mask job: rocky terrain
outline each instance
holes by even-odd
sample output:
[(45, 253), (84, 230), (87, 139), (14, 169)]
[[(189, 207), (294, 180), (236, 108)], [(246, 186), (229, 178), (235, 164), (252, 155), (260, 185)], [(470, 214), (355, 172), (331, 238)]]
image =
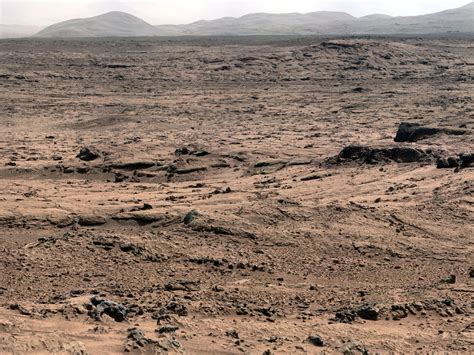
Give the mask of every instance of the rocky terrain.
[(0, 41), (0, 253), (0, 353), (82, 354), (149, 353), (235, 354), (322, 353), (364, 354), (396, 352), (471, 352), (474, 344), (473, 294), (474, 290), (473, 238), (474, 68), (472, 39), (334, 38), (218, 38), (199, 39), (19, 40)]

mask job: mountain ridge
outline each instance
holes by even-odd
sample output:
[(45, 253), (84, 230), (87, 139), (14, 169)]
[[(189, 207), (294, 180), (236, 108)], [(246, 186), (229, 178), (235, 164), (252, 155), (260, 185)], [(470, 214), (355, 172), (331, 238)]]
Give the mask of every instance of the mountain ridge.
[(281, 14), (265, 13), (253, 13), (238, 17), (225, 17), (213, 20), (200, 20), (189, 24), (177, 25), (158, 25), (154, 26), (135, 16), (124, 12), (114, 11), (92, 17), (73, 19), (57, 23), (47, 27), (36, 33), (34, 37), (59, 38), (86, 37), (131, 37), (156, 36), (257, 35), (367, 35), (430, 34), (455, 32), (466, 33), (474, 33), (474, 1), (461, 7), (430, 14), (415, 16), (402, 16), (394, 17), (383, 14), (373, 14), (360, 17), (355, 17), (345, 12), (331, 11), (319, 11), (307, 13), (285, 13)]
[(154, 26), (135, 16), (124, 12), (114, 11), (88, 18), (78, 19), (72, 19), (49, 26), (36, 34), (35, 37), (106, 37), (110, 36), (119, 37), (129, 37), (152, 36), (156, 35), (156, 30)]

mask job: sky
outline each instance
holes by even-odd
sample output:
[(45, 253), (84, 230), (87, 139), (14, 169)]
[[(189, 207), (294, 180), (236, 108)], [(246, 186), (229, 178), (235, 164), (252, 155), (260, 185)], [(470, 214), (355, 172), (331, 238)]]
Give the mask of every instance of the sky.
[(466, 5), (470, 0), (445, 0), (441, 1), (431, 0), (202, 0), (51, 0), (0, 0), (0, 24), (38, 25), (43, 26), (70, 19), (95, 16), (110, 11), (124, 11), (139, 17), (154, 25), (163, 24), (182, 24), (204, 19), (208, 20), (228, 16), (238, 17), (249, 13), (260, 12), (280, 13), (293, 12), (304, 13), (323, 10), (332, 11), (344, 11), (356, 16), (362, 16), (375, 13), (382, 13), (394, 16), (409, 16), (436, 12)]

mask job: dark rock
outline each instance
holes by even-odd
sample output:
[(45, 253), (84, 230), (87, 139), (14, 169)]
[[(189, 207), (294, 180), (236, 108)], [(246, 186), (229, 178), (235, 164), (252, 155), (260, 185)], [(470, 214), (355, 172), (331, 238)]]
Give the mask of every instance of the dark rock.
[(361, 319), (371, 320), (375, 321), (378, 320), (379, 316), (380, 313), (378, 309), (373, 306), (369, 305), (364, 305), (355, 310), (357, 314)]
[(446, 158), (439, 158), (437, 161), (437, 168), (440, 169), (444, 169), (455, 168), (459, 166), (459, 159), (456, 157), (450, 157)]
[(25, 315), (31, 315), (31, 312), (22, 306), (16, 303), (15, 304), (11, 304), (9, 305), (9, 309), (18, 311), (20, 314)]
[(379, 319), (380, 314), (380, 310), (374, 306), (366, 304), (355, 308), (347, 309), (343, 309), (337, 312), (336, 311), (335, 320), (342, 323), (351, 323), (358, 317), (367, 320), (371, 320), (375, 321)]
[(469, 272), (469, 276), (470, 278), (474, 278), (474, 267), (472, 268), (471, 268)]
[(81, 174), (85, 174), (89, 172), (90, 170), (90, 168), (86, 166), (81, 166), (76, 169), (77, 173)]
[(208, 151), (204, 150), (200, 150), (193, 153), (193, 154), (198, 157), (201, 157), (206, 156), (210, 154)]
[(177, 156), (186, 155), (190, 154), (190, 152), (188, 148), (186, 147), (181, 147), (183, 148), (179, 148), (175, 150), (175, 155)]
[(378, 148), (367, 147), (363, 146), (351, 145), (344, 148), (337, 157), (339, 161), (343, 161), (347, 160), (358, 161), (365, 164), (376, 164), (382, 162), (394, 161), (400, 163), (420, 162), (428, 159), (429, 155), (422, 150), (409, 147)]
[(84, 161), (92, 161), (100, 157), (101, 156), (98, 150), (95, 149), (91, 147), (84, 147), (83, 149), (82, 147), (79, 153), (76, 157)]
[(332, 176), (332, 174), (312, 174), (314, 175), (309, 175), (301, 178), (300, 180), (304, 182), (314, 180), (318, 180), (323, 179), (323, 178)]
[(414, 142), (442, 133), (452, 135), (463, 135), (468, 132), (464, 130), (454, 129), (438, 128), (428, 127), (422, 126), (416, 123), (412, 123), (402, 122), (399, 126), (395, 139), (394, 138), (395, 142)]
[(310, 335), (307, 339), (308, 342), (315, 346), (321, 347), (325, 346), (325, 343), (321, 336), (317, 334), (312, 334), (314, 335)]
[(199, 290), (199, 286), (198, 286), (197, 282), (189, 280), (175, 280), (164, 285), (164, 289), (167, 291), (195, 291)]
[(173, 301), (172, 301), (160, 309), (158, 313), (154, 318), (156, 319), (160, 319), (156, 317), (160, 317), (160, 318), (164, 315), (175, 314), (179, 316), (184, 317), (188, 315), (188, 311), (186, 306), (180, 303)]
[(180, 169), (176, 168), (169, 172), (179, 174), (181, 175), (188, 174), (196, 172), (206, 171), (207, 169), (207, 167), (193, 167), (189, 168), (184, 168)]
[(107, 240), (106, 238), (102, 237), (96, 237), (92, 242), (93, 245), (106, 250), (111, 250), (115, 247), (116, 243), (113, 241)]
[(128, 329), (128, 337), (126, 338), (136, 340), (143, 339), (144, 337), (144, 333), (138, 328), (132, 328)]
[(239, 339), (239, 335), (236, 330), (229, 330), (231, 331), (226, 331), (226, 336), (231, 337), (235, 339)]
[(451, 284), (455, 284), (456, 282), (456, 276), (454, 275), (450, 275), (448, 276), (444, 279), (443, 280), (444, 283)]
[(102, 216), (98, 216), (90, 215), (88, 216), (80, 216), (78, 220), (78, 224), (81, 226), (97, 226), (105, 224), (107, 222), (107, 218)]
[(195, 210), (191, 210), (193, 211), (188, 212), (185, 216), (183, 220), (183, 223), (186, 225), (188, 225), (194, 221), (199, 215), (199, 213)]
[(356, 342), (350, 342), (345, 348), (343, 352), (343, 355), (356, 355), (360, 354), (365, 355), (369, 355), (369, 351), (362, 345)]
[(129, 178), (128, 176), (118, 172), (116, 172), (114, 178), (114, 182), (116, 183), (120, 183), (124, 181)]
[(474, 153), (465, 153), (460, 155), (460, 167), (463, 168), (472, 167), (474, 162)]
[(174, 326), (167, 325), (160, 327), (157, 331), (158, 333), (163, 334), (168, 333), (172, 333), (176, 332), (179, 328), (180, 327)]
[(118, 322), (122, 322), (126, 320), (128, 313), (128, 309), (124, 305), (111, 301), (102, 299), (95, 297), (91, 298), (91, 303), (93, 307), (89, 312), (89, 316), (93, 318), (98, 321), (100, 321), (103, 314), (105, 314), (109, 316)]
[[(159, 349), (160, 347), (157, 342), (150, 339), (146, 337), (143, 331), (138, 328), (129, 328), (128, 331), (127, 341), (124, 348), (124, 352), (130, 352), (134, 350), (139, 349), (144, 350), (141, 348), (147, 347), (151, 347), (149, 346), (155, 347), (155, 344)], [(155, 351), (152, 352), (155, 353)]]
[(115, 163), (110, 165), (109, 167), (113, 169), (122, 170), (129, 170), (127, 171), (139, 170), (148, 169), (155, 166), (157, 164), (154, 162), (128, 162), (126, 163)]

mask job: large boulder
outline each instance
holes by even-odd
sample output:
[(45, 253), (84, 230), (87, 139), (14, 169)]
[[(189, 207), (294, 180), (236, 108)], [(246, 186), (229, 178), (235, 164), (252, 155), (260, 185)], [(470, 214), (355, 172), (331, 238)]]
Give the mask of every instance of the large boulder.
[(467, 133), (467, 130), (456, 129), (440, 128), (421, 126), (420, 124), (414, 123), (402, 122), (399, 126), (398, 130), (394, 139), (395, 142), (415, 142), (442, 133), (452, 135), (463, 135)]
[(428, 154), (422, 150), (409, 147), (394, 147), (380, 148), (354, 145), (350, 145), (343, 149), (338, 156), (338, 159), (342, 161), (347, 160), (357, 161), (366, 164), (375, 164), (383, 162), (388, 162), (392, 161), (400, 163), (406, 163), (423, 161), (430, 157)]

